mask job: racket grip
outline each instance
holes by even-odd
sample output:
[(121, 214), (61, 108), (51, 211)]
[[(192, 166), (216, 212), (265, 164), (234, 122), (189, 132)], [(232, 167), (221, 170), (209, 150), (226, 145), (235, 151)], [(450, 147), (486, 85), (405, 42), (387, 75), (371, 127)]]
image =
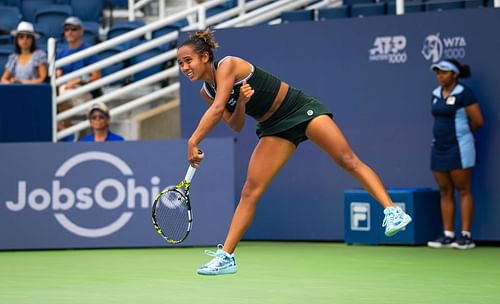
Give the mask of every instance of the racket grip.
[(188, 183), (190, 183), (196, 171), (196, 168), (195, 168), (190, 165), (187, 172), (184, 180)]

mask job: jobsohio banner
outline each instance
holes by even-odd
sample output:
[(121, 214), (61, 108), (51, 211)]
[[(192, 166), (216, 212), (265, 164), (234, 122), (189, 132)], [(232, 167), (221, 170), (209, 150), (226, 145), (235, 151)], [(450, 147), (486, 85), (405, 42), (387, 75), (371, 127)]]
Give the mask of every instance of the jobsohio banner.
[[(2, 144), (0, 150), (0, 249), (32, 249), (55, 248), (169, 246), (153, 229), (151, 219), (151, 207), (154, 196), (164, 187), (177, 183), (184, 178), (187, 168), (186, 142), (182, 140), (165, 141), (102, 143), (57, 143)], [(212, 245), (222, 242), (233, 212), (234, 194), (233, 139), (211, 139), (204, 142), (205, 159), (193, 180), (191, 194), (193, 206), (193, 230), (183, 245)]]

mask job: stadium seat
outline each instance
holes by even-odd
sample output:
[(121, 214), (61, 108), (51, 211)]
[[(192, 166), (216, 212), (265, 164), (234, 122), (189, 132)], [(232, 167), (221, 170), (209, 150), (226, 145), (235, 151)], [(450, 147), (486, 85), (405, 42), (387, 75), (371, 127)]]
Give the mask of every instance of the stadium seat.
[(111, 1), (113, 8), (128, 8), (128, 0), (111, 0)]
[(70, 6), (66, 5), (44, 5), (37, 8), (35, 12), (35, 20), (37, 24), (47, 24), (48, 28), (48, 36), (58, 38), (63, 35), (64, 22), (68, 17), (72, 15), (72, 10)]
[(357, 17), (376, 16), (385, 15), (386, 13), (386, 4), (384, 3), (366, 3), (362, 4), (353, 4), (351, 7), (351, 17)]
[[(162, 53), (162, 50), (159, 48), (155, 48), (139, 54), (133, 57), (131, 61), (131, 65), (133, 65), (147, 60)], [(136, 81), (140, 80), (147, 77), (159, 72), (163, 70), (163, 64), (158, 64), (160, 65), (153, 66), (149, 68), (139, 72), (133, 75), (133, 80)]]
[(346, 5), (342, 5), (342, 6), (320, 9), (318, 11), (318, 21), (322, 21), (330, 19), (347, 18), (350, 17), (350, 6)]
[(484, 2), (483, 0), (464, 0), (464, 8), (474, 8), (485, 7)]
[[(173, 25), (168, 25), (152, 32), (152, 39), (155, 39), (159, 37), (175, 31), (179, 31), (181, 29), (177, 26)], [(176, 41), (172, 41), (172, 42), (160, 46), (160, 49), (163, 51), (169, 50), (176, 47)]]
[(99, 27), (100, 27), (99, 23), (90, 21), (82, 21), (84, 30), (84, 33), (82, 38), (86, 43), (90, 45), (94, 45), (98, 42), (99, 38)]
[(314, 11), (312, 10), (300, 10), (296, 11), (286, 11), (281, 14), (282, 23), (286, 23), (300, 21), (310, 21), (314, 20)]
[(343, 5), (347, 5), (351, 6), (357, 4), (366, 4), (375, 3), (375, 1), (373, 0), (343, 0)]
[(13, 43), (13, 37), (9, 34), (0, 34), (0, 45), (9, 45)]
[(445, 1), (439, 0), (431, 0), (433, 1), (429, 1), (425, 2), (425, 11), (440, 11), (454, 9), (460, 9), (464, 7), (463, 1), (443, 0)]
[(47, 43), (48, 38), (50, 37), (49, 32), (49, 28), (47, 24), (43, 23), (36, 23), (35, 25), (34, 23), (34, 28), (35, 32), (40, 36), (37, 40), (37, 47), (46, 51)]
[[(134, 30), (142, 26), (144, 26), (144, 22), (139, 20), (137, 21), (128, 21), (118, 22), (112, 25), (107, 34), (107, 39), (110, 39), (126, 33), (130, 31)], [(125, 43), (124, 42), (121, 46), (125, 48), (129, 48), (137, 45), (144, 41), (144, 37), (139, 37)]]
[(70, 0), (70, 4), (73, 10), (75, 16), (79, 17), (82, 21), (86, 21), (99, 22), (102, 12), (104, 5), (104, 1), (100, 0), (84, 0), (86, 1), (78, 0)]
[(8, 58), (13, 51), (13, 46), (11, 45), (0, 45), (0, 75), (2, 75), (5, 67), (6, 61), (7, 63)]
[[(121, 61), (114, 64), (105, 68), (101, 69), (101, 73), (102, 77), (104, 77), (111, 74), (119, 71), (125, 68), (129, 65), (128, 60), (124, 61)], [(116, 46), (118, 47), (113, 47), (102, 52), (98, 54), (98, 59), (101, 60), (112, 56), (124, 51), (123, 47)], [(121, 80), (110, 84), (113, 85), (119, 85), (123, 83), (125, 83), (125, 81)]]
[(13, 6), (18, 8), (19, 10), (20, 8), (20, 4), (21, 0), (0, 0), (0, 6)]
[(22, 0), (20, 6), (23, 20), (28, 22), (35, 23), (35, 14), (37, 9), (42, 6), (46, 5), (50, 5), (54, 4), (54, 0)]
[(10, 31), (17, 28), (17, 26), (21, 20), (22, 17), (20, 12), (18, 8), (9, 6), (1, 6), (0, 9), (0, 30), (2, 30), (5, 32), (2, 34), (9, 34)]
[[(422, 12), (424, 11), (424, 3), (420, 1), (406, 1), (405, 4), (405, 14), (409, 13)], [(387, 3), (387, 15), (392, 15), (396, 14), (396, 10), (395, 3)]]

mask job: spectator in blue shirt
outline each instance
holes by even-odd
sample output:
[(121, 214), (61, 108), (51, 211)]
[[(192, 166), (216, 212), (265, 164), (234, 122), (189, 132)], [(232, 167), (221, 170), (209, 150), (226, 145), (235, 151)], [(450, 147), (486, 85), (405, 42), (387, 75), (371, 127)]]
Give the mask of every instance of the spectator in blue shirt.
[(82, 142), (93, 142), (116, 141), (124, 141), (123, 137), (112, 132), (109, 128), (110, 116), (108, 107), (104, 104), (99, 102), (92, 105), (88, 115), (90, 123), (90, 126), (92, 130), (92, 134), (81, 139)]
[[(57, 60), (71, 55), (90, 47), (82, 39), (84, 31), (82, 23), (80, 19), (76, 17), (68, 17), (64, 24), (64, 36), (67, 44), (57, 53)], [(59, 77), (65, 74), (67, 74), (94, 63), (98, 61), (96, 55), (92, 55), (66, 65), (56, 71), (56, 76)], [(63, 94), (67, 90), (72, 89), (89, 82), (97, 80), (101, 77), (99, 70), (94, 70), (90, 75), (79, 78), (69, 80), (68, 82), (60, 87), (60, 94)]]
[(1, 78), (1, 83), (21, 83), (25, 84), (32, 83), (40, 83), (44, 82), (47, 76), (47, 57), (44, 51), (37, 49), (36, 43), (36, 39), (38, 36), (34, 31), (33, 25), (29, 22), (21, 21), (16, 30), (12, 31), (11, 35), (15, 36), (15, 52), (10, 55), (5, 66), (4, 72)]
[[(84, 31), (83, 25), (81, 21), (78, 17), (69, 17), (65, 20), (64, 27), (64, 35), (66, 43), (62, 49), (57, 53), (56, 58), (59, 59), (72, 55), (89, 47), (82, 39)], [(72, 79), (59, 87), (59, 94), (61, 95), (68, 91), (76, 88), (89, 82), (99, 79), (101, 75), (99, 70), (94, 70), (89, 74), (78, 78)], [(60, 77), (63, 75), (68, 74), (79, 69), (97, 62), (98, 60), (96, 55), (92, 55), (66, 65), (56, 70), (56, 77)], [(93, 98), (92, 93), (84, 93), (62, 103), (58, 104), (57, 109), (58, 113), (64, 112), (72, 107), (85, 103)], [(72, 123), (70, 119), (62, 120), (58, 125), (58, 130), (61, 130), (71, 126)], [(71, 135), (61, 140), (62, 141), (74, 141), (75, 135)]]

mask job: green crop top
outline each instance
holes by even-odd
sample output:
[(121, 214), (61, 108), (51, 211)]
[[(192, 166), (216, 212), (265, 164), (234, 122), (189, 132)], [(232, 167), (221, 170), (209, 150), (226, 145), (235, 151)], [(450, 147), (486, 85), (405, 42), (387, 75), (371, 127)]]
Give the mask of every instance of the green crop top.
[[(226, 109), (233, 112), (239, 97), (239, 92), (244, 80), (254, 89), (255, 93), (246, 104), (245, 113), (254, 118), (257, 119), (263, 116), (270, 108), (280, 89), (281, 80), (268, 72), (256, 66), (252, 65), (252, 71), (248, 76), (241, 80), (234, 83), (230, 97), (226, 104)], [(214, 87), (207, 82), (204, 82), (203, 87), (204, 90), (210, 98), (215, 99), (216, 93), (216, 86)], [(217, 69), (220, 63), (228, 57), (225, 57), (219, 61), (214, 61), (214, 68)]]

